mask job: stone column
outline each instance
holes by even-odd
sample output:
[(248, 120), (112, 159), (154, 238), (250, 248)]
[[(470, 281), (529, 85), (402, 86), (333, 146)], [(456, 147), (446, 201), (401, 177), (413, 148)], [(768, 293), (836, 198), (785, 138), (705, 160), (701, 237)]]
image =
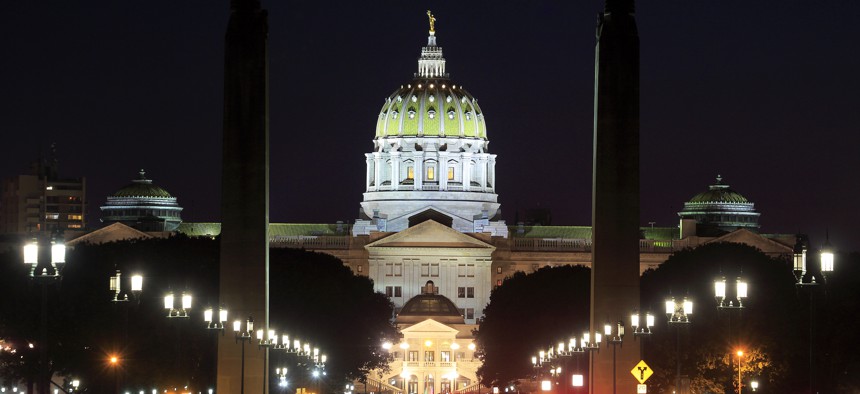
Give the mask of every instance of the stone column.
[(380, 152), (373, 152), (374, 162), (374, 184), (375, 186), (373, 190), (377, 191), (381, 190), (381, 170), (382, 160)]
[(372, 154), (365, 154), (366, 158), (366, 190), (369, 191), (371, 190), (371, 185), (374, 179), (373, 177), (374, 173), (373, 167), (374, 169), (374, 162)]
[[(222, 164), (222, 222), (220, 248), (220, 291), (219, 302), (227, 306), (235, 319), (244, 319), (252, 315), (258, 328), (268, 329), (269, 286), (268, 255), (269, 161), (267, 42), (267, 12), (261, 9), (258, 0), (233, 0), (227, 29), (225, 47), (223, 137)], [(244, 393), (262, 393), (267, 391), (267, 384), (263, 377), (268, 352), (246, 343), (243, 361), (241, 347), (231, 335), (218, 336), (217, 393), (222, 394), (238, 394), (244, 386)], [(240, 370), (244, 361), (244, 375)]]
[(392, 190), (399, 190), (400, 186), (400, 175), (401, 153), (399, 152), (391, 150), (390, 154), (391, 164), (391, 179)]
[(423, 187), (424, 169), (424, 151), (420, 151), (414, 153), (414, 190), (420, 191)]
[(438, 152), (438, 157), (437, 170), (440, 174), (439, 175), (439, 191), (446, 191), (448, 182), (448, 156), (447, 152)]
[(471, 164), (472, 154), (468, 152), (464, 152), (462, 155), (463, 171), (462, 175), (463, 191), (471, 191)]
[[(592, 213), (593, 227), (591, 306), (591, 330), (597, 333), (605, 323), (623, 321), (629, 326), (629, 315), (635, 309), (639, 309), (639, 64), (639, 41), (633, 11), (633, 0), (607, 0), (605, 13), (600, 15), (595, 58), (595, 92)], [(633, 335), (626, 335), (623, 340), (625, 346), (616, 347), (615, 378), (613, 383), (613, 351), (609, 349), (594, 354), (594, 378), (592, 382), (595, 394), (611, 394), (615, 385), (617, 393), (636, 393), (636, 382), (628, 373), (639, 360), (639, 348), (633, 341)]]

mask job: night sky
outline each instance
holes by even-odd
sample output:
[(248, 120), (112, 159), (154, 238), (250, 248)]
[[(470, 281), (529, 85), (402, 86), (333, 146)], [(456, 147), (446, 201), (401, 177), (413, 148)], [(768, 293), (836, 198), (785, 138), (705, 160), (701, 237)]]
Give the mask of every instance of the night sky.
[[(270, 16), (271, 221), (276, 222), (355, 221), (364, 189), (365, 153), (371, 151), (376, 119), (384, 99), (416, 72), (420, 48), (426, 44), (428, 7), (437, 17), (437, 34), (452, 80), (477, 97), (487, 119), (490, 152), (497, 154), (498, 193), (504, 216), (512, 224), (516, 208), (550, 207), (555, 225), (590, 225), (595, 24), (603, 1), (434, 2), (414, 1), (262, 1)], [(682, 203), (708, 187), (720, 173), (728, 184), (755, 203), (764, 232), (809, 233), (815, 246), (823, 243), (826, 228), (838, 250), (860, 250), (858, 170), (860, 166), (860, 2), (853, 0), (763, 0), (685, 1), (639, 1), (637, 12), (641, 41), (641, 223), (675, 227)], [(180, 199), (184, 221), (219, 221), (223, 61), (223, 39), (228, 16), (228, 0), (77, 1), (8, 1), (0, 15), (0, 114), (3, 140), (0, 156), (0, 177), (26, 172), (29, 163), (56, 141), (63, 176), (87, 176), (90, 224), (98, 225), (98, 206), (145, 167), (148, 176)]]

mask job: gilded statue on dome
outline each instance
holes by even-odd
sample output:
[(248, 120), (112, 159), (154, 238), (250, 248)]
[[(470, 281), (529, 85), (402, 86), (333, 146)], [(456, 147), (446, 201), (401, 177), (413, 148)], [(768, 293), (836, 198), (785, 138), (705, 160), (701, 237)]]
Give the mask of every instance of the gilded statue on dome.
[(432, 15), (431, 11), (429, 10), (428, 9), (427, 14), (429, 20), (430, 28), (430, 33), (434, 33), (435, 31), (435, 25), (436, 17)]

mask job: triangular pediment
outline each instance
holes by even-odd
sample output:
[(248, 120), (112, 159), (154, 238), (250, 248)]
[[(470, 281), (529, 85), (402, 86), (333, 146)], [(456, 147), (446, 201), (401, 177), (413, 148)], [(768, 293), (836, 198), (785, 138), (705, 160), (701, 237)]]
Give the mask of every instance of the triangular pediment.
[(706, 243), (725, 242), (738, 243), (748, 245), (759, 249), (766, 254), (776, 254), (793, 253), (792, 247), (770, 239), (761, 235), (745, 229), (738, 229), (722, 236), (712, 239)]
[(368, 248), (414, 247), (459, 248), (491, 249), (495, 249), (495, 247), (487, 243), (448, 227), (432, 220), (428, 220), (402, 231), (378, 240), (366, 246)]
[(420, 322), (400, 330), (406, 336), (437, 337), (441, 337), (456, 336), (459, 331), (456, 329), (432, 319), (427, 319)]
[(124, 224), (117, 222), (86, 234), (65, 243), (70, 246), (81, 243), (98, 244), (133, 239), (145, 239), (152, 238), (153, 236)]

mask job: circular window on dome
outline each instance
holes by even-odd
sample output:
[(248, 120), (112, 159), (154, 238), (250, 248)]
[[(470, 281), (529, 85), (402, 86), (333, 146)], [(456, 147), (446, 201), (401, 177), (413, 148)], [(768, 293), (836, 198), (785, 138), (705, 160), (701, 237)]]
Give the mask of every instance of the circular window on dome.
[(455, 112), (452, 110), (451, 110), (447, 112), (448, 116), (448, 118), (453, 120), (455, 117)]
[(418, 98), (417, 100), (417, 96), (413, 95), (411, 98), (412, 102), (417, 102)]
[(414, 118), (416, 113), (415, 111), (410, 109), (408, 112), (408, 115), (410, 119), (412, 119)]
[(432, 109), (428, 111), (428, 116), (430, 119), (434, 119), (436, 114), (435, 110), (432, 110)]
[(398, 112), (396, 111), (392, 111), (392, 117), (393, 119), (397, 119), (398, 115)]
[(428, 97), (428, 99), (430, 102), (434, 102), (435, 101), (435, 97), (431, 95), (431, 96)]
[(471, 120), (472, 113), (470, 112), (466, 112), (465, 115), (466, 120)]

